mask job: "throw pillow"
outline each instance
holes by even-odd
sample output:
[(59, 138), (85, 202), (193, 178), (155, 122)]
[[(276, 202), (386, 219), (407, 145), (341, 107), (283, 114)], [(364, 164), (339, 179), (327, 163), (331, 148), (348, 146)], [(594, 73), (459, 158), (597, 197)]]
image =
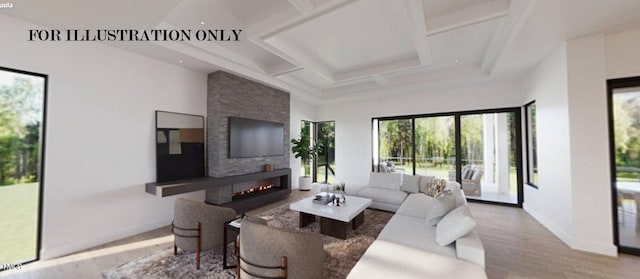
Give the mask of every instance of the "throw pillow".
[(469, 178), (469, 172), (471, 171), (471, 167), (467, 166), (466, 166), (462, 169), (461, 174), (461, 178), (463, 179), (467, 179), (468, 176)]
[(466, 210), (465, 206), (460, 206), (448, 213), (440, 220), (436, 226), (436, 235), (435, 242), (442, 246), (446, 246), (452, 243), (458, 239), (466, 235), (472, 231), (476, 224), (476, 222), (472, 219), (470, 215)]
[(435, 179), (435, 176), (427, 176), (419, 175), (420, 179), (420, 181), (419, 192), (420, 192), (424, 193), (428, 184)]
[(437, 225), (442, 218), (453, 209), (455, 208), (455, 200), (453, 196), (450, 191), (443, 191), (434, 198), (429, 197), (429, 199), (427, 202), (427, 207), (425, 220), (426, 224), (433, 226)]
[(469, 168), (469, 169), (466, 173), (462, 178), (465, 179), (469, 180), (470, 179), (473, 177), (475, 170), (473, 168)]
[(407, 174), (403, 175), (403, 181), (400, 189), (403, 191), (410, 193), (418, 193), (419, 191), (420, 176), (406, 175)]
[(429, 196), (434, 197), (445, 189), (447, 181), (442, 179), (435, 179), (428, 183), (427, 182), (426, 188), (424, 193)]
[(463, 194), (461, 187), (459, 183), (455, 181), (448, 181), (446, 186), (445, 189), (446, 191), (450, 191), (454, 197), (455, 203), (456, 203), (455, 207), (458, 207), (466, 203), (466, 200)]

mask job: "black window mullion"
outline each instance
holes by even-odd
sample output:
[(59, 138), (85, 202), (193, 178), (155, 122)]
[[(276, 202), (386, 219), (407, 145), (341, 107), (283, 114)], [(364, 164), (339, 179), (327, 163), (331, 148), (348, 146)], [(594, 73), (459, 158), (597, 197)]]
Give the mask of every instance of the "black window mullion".
[(413, 172), (412, 175), (416, 175), (416, 132), (415, 118), (413, 118), (411, 119), (412, 123), (412, 168)]
[(460, 184), (461, 182), (462, 177), (461, 170), (462, 159), (461, 136), (461, 115), (459, 114), (455, 114), (455, 150), (456, 148), (455, 156), (456, 164), (455, 162), (456, 175), (456, 179)]

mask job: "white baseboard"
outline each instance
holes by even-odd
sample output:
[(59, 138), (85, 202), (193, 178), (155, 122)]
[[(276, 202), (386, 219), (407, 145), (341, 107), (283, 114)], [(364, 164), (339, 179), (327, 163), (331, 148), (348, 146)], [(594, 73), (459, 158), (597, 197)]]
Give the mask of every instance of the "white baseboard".
[(539, 222), (546, 228), (562, 241), (570, 247), (573, 247), (574, 242), (573, 240), (573, 236), (565, 231), (560, 226), (548, 219), (543, 215), (528, 206), (527, 203), (523, 203), (523, 209)]
[(576, 240), (575, 239), (573, 249), (579, 250), (603, 255), (617, 257), (618, 255), (617, 248), (614, 244), (596, 242)]
[(66, 255), (117, 240), (165, 226), (170, 225), (173, 218), (164, 218), (162, 219), (142, 224), (138, 224), (123, 228), (123, 229), (111, 231), (100, 234), (88, 235), (88, 238), (84, 239), (79, 239), (75, 241), (64, 244), (42, 249), (40, 251), (40, 258), (43, 260), (50, 259)]
[(529, 213), (533, 217), (572, 249), (593, 253), (609, 256), (618, 256), (617, 247), (611, 243), (606, 243), (587, 241), (576, 239), (571, 235), (562, 229), (555, 223), (546, 218), (546, 217), (535, 210), (527, 206), (527, 204), (523, 202), (523, 209)]

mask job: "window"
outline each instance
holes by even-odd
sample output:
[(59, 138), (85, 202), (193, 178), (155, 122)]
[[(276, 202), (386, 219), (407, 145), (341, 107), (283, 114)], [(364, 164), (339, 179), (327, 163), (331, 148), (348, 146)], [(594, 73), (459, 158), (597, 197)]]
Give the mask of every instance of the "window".
[(527, 184), (535, 188), (538, 188), (539, 182), (537, 152), (537, 142), (536, 119), (536, 106), (535, 101), (525, 105), (526, 144), (527, 148), (526, 156), (527, 158)]
[(43, 157), (45, 122), (46, 92), (47, 76), (45, 75), (0, 67), (0, 211), (2, 215), (0, 219), (0, 264), (19, 264), (33, 261), (39, 258), (40, 240), (41, 195), (43, 184)]
[(331, 183), (335, 183), (335, 121), (315, 122), (303, 120), (301, 123), (301, 136), (305, 137), (311, 142), (323, 145), (320, 151), (314, 159), (308, 162), (301, 162), (301, 173), (307, 176), (311, 176), (314, 182)]
[(402, 173), (406, 175), (424, 175), (459, 182), (468, 199), (503, 204), (513, 204), (521, 206), (523, 181), (522, 162), (521, 107), (511, 108), (493, 109), (378, 118), (372, 118), (372, 172), (383, 172)]

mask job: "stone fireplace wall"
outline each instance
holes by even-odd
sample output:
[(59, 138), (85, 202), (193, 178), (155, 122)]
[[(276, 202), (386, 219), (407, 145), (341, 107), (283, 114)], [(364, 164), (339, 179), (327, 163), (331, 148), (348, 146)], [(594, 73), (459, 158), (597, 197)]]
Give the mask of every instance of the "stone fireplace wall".
[[(208, 175), (214, 177), (222, 177), (260, 172), (264, 171), (264, 164), (269, 163), (274, 164), (276, 169), (289, 168), (289, 161), (290, 97), (289, 93), (222, 71), (218, 71), (208, 75), (208, 94), (207, 103), (208, 117), (207, 121), (208, 159)], [(283, 156), (270, 156), (250, 158), (229, 158), (229, 116), (277, 122), (284, 124), (284, 137)]]

